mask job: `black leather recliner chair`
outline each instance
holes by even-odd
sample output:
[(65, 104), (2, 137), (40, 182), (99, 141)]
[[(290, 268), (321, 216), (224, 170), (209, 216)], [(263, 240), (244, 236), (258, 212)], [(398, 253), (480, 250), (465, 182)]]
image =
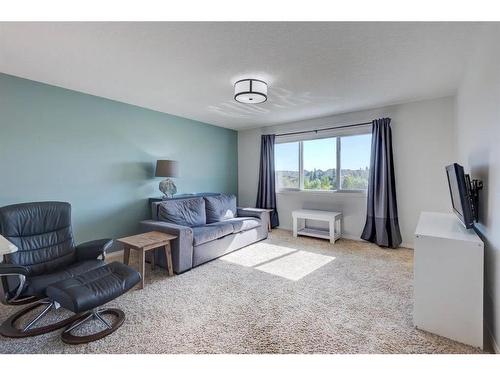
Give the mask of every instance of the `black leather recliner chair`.
[[(71, 224), (71, 204), (63, 202), (33, 202), (0, 207), (0, 234), (18, 247), (18, 251), (4, 255), (0, 268), (0, 296), (3, 303), (13, 305), (25, 304), (37, 301), (11, 316), (0, 326), (0, 334), (9, 337), (23, 337), (43, 334), (69, 325), (81, 318), (84, 312), (72, 309), (75, 314), (69, 318), (37, 328), (33, 327), (53, 308), (58, 309), (64, 303), (47, 297), (48, 286), (60, 286), (55, 295), (65, 291), (65, 281), (73, 278), (75, 283), (86, 284), (86, 288), (77, 289), (74, 298), (92, 300), (92, 307), (108, 301), (132, 287), (141, 277), (134, 271), (121, 264), (106, 265), (104, 261), (106, 249), (111, 245), (112, 240), (105, 239), (88, 242), (75, 246)], [(131, 276), (128, 281), (117, 280), (116, 290), (109, 291), (108, 296), (91, 295), (93, 288), (87, 286), (91, 281), (85, 279), (85, 274), (96, 277), (92, 270), (101, 269), (102, 277), (120, 279), (111, 275), (115, 268), (125, 277)], [(40, 307), (45, 305), (41, 312), (22, 328), (15, 326), (21, 317)], [(97, 311), (93, 310), (93, 316), (102, 320)], [(100, 285), (105, 289), (107, 284)], [(106, 294), (105, 290), (99, 293)]]

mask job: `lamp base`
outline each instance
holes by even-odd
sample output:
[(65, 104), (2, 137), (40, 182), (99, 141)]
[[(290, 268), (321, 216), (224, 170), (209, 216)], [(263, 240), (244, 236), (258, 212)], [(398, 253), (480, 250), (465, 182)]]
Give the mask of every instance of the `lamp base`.
[(165, 178), (167, 179), (161, 181), (159, 184), (159, 189), (164, 195), (163, 199), (173, 198), (173, 195), (177, 193), (177, 189), (176, 186), (172, 180), (168, 178)]

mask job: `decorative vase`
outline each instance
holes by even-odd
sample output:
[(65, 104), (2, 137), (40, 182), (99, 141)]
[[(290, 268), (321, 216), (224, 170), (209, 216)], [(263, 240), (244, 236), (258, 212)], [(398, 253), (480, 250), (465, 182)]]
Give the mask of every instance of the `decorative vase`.
[(167, 179), (161, 181), (159, 185), (159, 189), (164, 195), (163, 199), (172, 198), (174, 194), (178, 193), (177, 192), (177, 189), (175, 184), (174, 183), (171, 179), (167, 178)]

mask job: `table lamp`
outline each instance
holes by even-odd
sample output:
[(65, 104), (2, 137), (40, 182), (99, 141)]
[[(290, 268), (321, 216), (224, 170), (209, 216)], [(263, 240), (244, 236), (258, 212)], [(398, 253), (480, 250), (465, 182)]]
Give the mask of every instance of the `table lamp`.
[(169, 178), (178, 177), (178, 162), (171, 160), (157, 160), (155, 176), (158, 177), (168, 177), (159, 183), (159, 189), (164, 195), (163, 199), (171, 198), (175, 194), (177, 193), (177, 189), (172, 179)]

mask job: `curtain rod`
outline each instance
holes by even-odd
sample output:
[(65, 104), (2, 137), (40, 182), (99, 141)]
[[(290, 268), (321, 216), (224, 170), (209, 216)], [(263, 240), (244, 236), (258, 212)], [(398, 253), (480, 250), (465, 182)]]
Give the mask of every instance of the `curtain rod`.
[(345, 128), (372, 124), (371, 120), (370, 122), (367, 122), (352, 124), (340, 126), (325, 128), (312, 130), (293, 132), (288, 133), (284, 133), (274, 134), (277, 136), (296, 135), (300, 134), (313, 133), (318, 133), (319, 131), (323, 131), (336, 129), (340, 129)]

